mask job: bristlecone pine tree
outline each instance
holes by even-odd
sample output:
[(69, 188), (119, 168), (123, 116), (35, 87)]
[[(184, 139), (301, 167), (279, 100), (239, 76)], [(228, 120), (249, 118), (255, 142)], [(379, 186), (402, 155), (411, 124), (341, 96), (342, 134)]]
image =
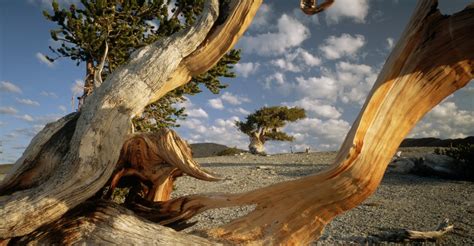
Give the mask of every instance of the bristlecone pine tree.
[(254, 154), (265, 154), (264, 143), (269, 140), (278, 141), (293, 141), (294, 137), (286, 133), (281, 131), (281, 128), (285, 126), (289, 122), (294, 122), (306, 117), (305, 110), (297, 107), (289, 108), (285, 106), (275, 106), (271, 107), (264, 107), (247, 116), (245, 122), (239, 121), (234, 122), (239, 130), (249, 136), (250, 143), (248, 147), (250, 152)]
[[(140, 199), (137, 195), (126, 208), (97, 197), (112, 177), (119, 161), (122, 144), (130, 138), (131, 119), (142, 112), (146, 106), (162, 97), (168, 92), (190, 81), (191, 77), (201, 74), (214, 66), (222, 56), (232, 48), (248, 27), (262, 2), (258, 0), (207, 0), (199, 18), (189, 27), (135, 51), (125, 64), (115, 69), (99, 87), (84, 102), (82, 109), (45, 126), (33, 139), (11, 171), (0, 184), (0, 244), (24, 245), (79, 244), (103, 245), (108, 244), (215, 245), (219, 242), (227, 244), (276, 245), (307, 245), (321, 236), (325, 226), (337, 216), (357, 206), (374, 193), (381, 181), (388, 165), (403, 139), (426, 113), (448, 96), (469, 83), (474, 76), (474, 3), (451, 15), (444, 15), (439, 11), (435, 0), (420, 0), (411, 18), (380, 72), (359, 114), (347, 135), (332, 165), (319, 173), (241, 193), (229, 194), (197, 194), (159, 202)], [(254, 210), (230, 222), (202, 230), (198, 236), (176, 231), (161, 225), (179, 226), (197, 214), (210, 209), (246, 206), (253, 205)], [(187, 171), (197, 166), (189, 160), (178, 150), (185, 150), (172, 134), (167, 134), (169, 141), (158, 141), (162, 146), (160, 153), (164, 158), (177, 159)], [(157, 149), (140, 148), (136, 154), (132, 149), (129, 157), (151, 153)], [(322, 9), (317, 6), (306, 12), (316, 12)], [(172, 174), (161, 178), (174, 178)]]
[[(142, 47), (160, 40), (188, 27), (194, 23), (198, 15), (202, 12), (204, 0), (176, 0), (174, 8), (168, 1), (158, 0), (81, 0), (82, 6), (70, 5), (68, 9), (62, 9), (56, 1), (52, 1), (53, 13), (42, 12), (48, 20), (56, 23), (59, 27), (51, 31), (52, 40), (62, 43), (59, 47), (49, 47), (56, 57), (46, 57), (51, 61), (64, 57), (68, 57), (79, 64), (85, 61), (86, 71), (83, 95), (78, 98), (80, 105), (111, 72), (128, 60), (132, 52)], [(205, 85), (214, 95), (227, 86), (219, 81), (219, 77), (235, 77), (231, 66), (240, 60), (240, 50), (230, 50), (207, 72), (193, 76), (190, 82), (171, 91), (157, 101), (147, 106), (141, 114), (136, 116), (134, 120), (134, 126), (137, 131), (153, 131), (160, 128), (178, 126), (175, 121), (186, 118), (185, 108), (176, 108), (176, 104), (185, 100), (184, 95), (193, 95), (201, 92), (200, 85)]]

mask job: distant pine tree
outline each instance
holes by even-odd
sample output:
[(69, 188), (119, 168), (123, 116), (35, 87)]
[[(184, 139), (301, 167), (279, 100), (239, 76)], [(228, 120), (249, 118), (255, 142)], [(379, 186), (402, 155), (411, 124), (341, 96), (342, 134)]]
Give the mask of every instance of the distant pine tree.
[[(174, 6), (170, 6), (170, 1), (156, 0), (81, 0), (81, 8), (73, 4), (67, 9), (60, 8), (56, 0), (52, 2), (53, 13), (43, 12), (45, 17), (60, 26), (56, 29), (51, 30), (51, 38), (61, 43), (59, 48), (48, 47), (57, 57), (46, 57), (52, 62), (62, 57), (67, 57), (80, 64), (85, 61), (86, 69), (84, 91), (79, 100), (83, 100), (94, 91), (94, 79), (104, 80), (115, 69), (126, 62), (132, 52), (148, 44), (158, 41), (175, 33), (191, 25), (202, 11), (204, 1), (176, 0)], [(172, 106), (185, 100), (184, 95), (192, 95), (202, 92), (200, 85), (204, 85), (215, 95), (228, 86), (220, 82), (219, 77), (236, 77), (231, 68), (240, 60), (240, 50), (231, 50), (209, 71), (194, 77), (189, 83), (170, 92), (156, 102), (148, 106), (141, 115), (133, 119), (137, 131), (148, 131), (166, 127), (178, 126), (175, 120), (186, 118), (185, 109)]]
[(305, 118), (306, 116), (305, 109), (296, 107), (290, 108), (284, 106), (276, 106), (272, 107), (264, 107), (247, 116), (245, 122), (238, 121), (234, 122), (239, 130), (249, 136), (250, 140), (249, 149), (252, 154), (264, 154), (264, 146), (265, 142), (270, 140), (277, 141), (293, 141), (294, 137), (286, 133), (281, 131), (281, 128), (285, 126), (289, 122), (293, 122)]

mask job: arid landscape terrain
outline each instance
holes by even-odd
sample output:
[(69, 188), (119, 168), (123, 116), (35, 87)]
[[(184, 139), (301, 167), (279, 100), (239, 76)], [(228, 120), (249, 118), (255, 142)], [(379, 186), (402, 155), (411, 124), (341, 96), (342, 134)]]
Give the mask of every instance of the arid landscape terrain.
[[(432, 230), (446, 217), (454, 224), (454, 231), (448, 234), (436, 243), (447, 245), (474, 245), (474, 183), (467, 181), (460, 181), (418, 176), (413, 174), (396, 172), (389, 166), (380, 186), (370, 198), (354, 209), (338, 217), (327, 226), (323, 236), (315, 245), (333, 245), (362, 244), (374, 242), (376, 235), (392, 230), (402, 229), (421, 230)], [(243, 192), (280, 182), (295, 179), (321, 171), (330, 165), (335, 156), (336, 152), (314, 152), (310, 153), (278, 154), (267, 156), (257, 156), (246, 153), (233, 156), (215, 156), (196, 159), (203, 167), (224, 177), (223, 181), (213, 182), (205, 182), (187, 176), (178, 178), (173, 195), (173, 197), (199, 193), (227, 192), (232, 193)], [(193, 219), (199, 221), (196, 225), (185, 230), (191, 231), (223, 224), (252, 210), (252, 206), (240, 208), (229, 208), (207, 211)], [(427, 153), (433, 153), (434, 147), (419, 147), (417, 148), (401, 148), (403, 158), (422, 156)], [(0, 173), (5, 173), (9, 166), (1, 165)], [(207, 154), (197, 151), (200, 156)], [(433, 242), (424, 242), (431, 245)]]
[[(454, 225), (454, 232), (448, 234), (436, 244), (453, 245), (474, 245), (474, 183), (467, 181), (460, 181), (443, 179), (432, 177), (421, 177), (416, 175), (396, 172), (389, 167), (380, 186), (370, 198), (354, 209), (338, 217), (328, 225), (322, 238), (314, 244), (321, 245), (332, 245), (363, 244), (373, 242), (375, 235), (392, 230), (405, 229), (425, 231), (433, 229), (447, 217)], [(243, 192), (280, 182), (299, 178), (322, 170), (328, 167), (335, 156), (336, 152), (317, 152), (313, 153), (278, 154), (269, 156), (258, 156), (247, 154), (232, 156), (221, 156), (196, 159), (206, 168), (225, 177), (224, 181), (214, 182), (204, 182), (188, 177), (179, 178), (173, 195), (178, 196), (198, 193), (227, 192)], [(196, 218), (199, 222), (187, 231), (210, 227), (225, 223), (252, 210), (252, 206), (243, 208), (229, 208), (210, 211), (203, 213)], [(434, 148), (428, 147), (402, 148), (402, 158), (422, 156), (427, 153), (433, 153)]]

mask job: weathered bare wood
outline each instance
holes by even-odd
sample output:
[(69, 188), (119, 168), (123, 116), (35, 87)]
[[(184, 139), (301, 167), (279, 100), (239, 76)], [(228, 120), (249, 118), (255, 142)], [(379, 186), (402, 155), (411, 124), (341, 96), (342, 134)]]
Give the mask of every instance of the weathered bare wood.
[(130, 127), (130, 119), (144, 108), (155, 91), (162, 87), (175, 70), (180, 66), (180, 62), (194, 51), (204, 40), (217, 18), (218, 8), (217, 0), (206, 3), (202, 16), (197, 20), (195, 25), (159, 42), (141, 49), (133, 54), (128, 64), (115, 70), (99, 88), (90, 96), (86, 98), (67, 152), (62, 158), (61, 163), (41, 185), (6, 196), (0, 197), (0, 216), (2, 220), (0, 224), (0, 237), (5, 238), (23, 235), (31, 232), (43, 224), (56, 220), (67, 211), (95, 194), (107, 181), (111, 175), (118, 158), (121, 145)]
[(62, 118), (55, 122), (47, 124), (32, 140), (30, 144), (21, 157), (15, 163), (12, 169), (10, 169), (7, 175), (0, 184), (0, 195), (4, 195), (29, 188), (34, 185), (38, 185), (48, 177), (59, 164), (63, 155), (67, 151), (72, 134), (74, 132), (75, 124), (79, 115), (75, 112)]
[(234, 243), (251, 242), (261, 244), (284, 244), (307, 243), (320, 236), (326, 224), (337, 215), (358, 205), (375, 191), (381, 180), (388, 164), (401, 142), (420, 118), (443, 99), (464, 86), (473, 78), (474, 50), (474, 32), (474, 8), (468, 8), (451, 16), (443, 16), (437, 9), (437, 1), (421, 1), (403, 34), (387, 61), (376, 82), (362, 110), (347, 136), (331, 168), (321, 173), (293, 181), (278, 184), (241, 194), (220, 194), (193, 196), (170, 201), (168, 207), (173, 213), (189, 215), (213, 208), (257, 204), (255, 211), (228, 224), (204, 231), (208, 236), (228, 240)]
[[(257, 205), (254, 211), (226, 225), (204, 231), (207, 236), (232, 243), (275, 244), (300, 244), (307, 243), (320, 236), (325, 225), (337, 215), (356, 206), (375, 191), (391, 158), (402, 140), (420, 118), (443, 99), (468, 83), (473, 77), (474, 51), (474, 10), (469, 8), (451, 16), (442, 16), (436, 8), (436, 1), (421, 1), (411, 20), (380, 74), (362, 110), (342, 146), (332, 167), (324, 172), (293, 181), (278, 184), (241, 194), (219, 194), (184, 197), (161, 203), (136, 202), (136, 213), (155, 214), (159, 223), (181, 223), (196, 214), (208, 209), (253, 204)], [(223, 20), (215, 22), (216, 1), (212, 1), (208, 11), (194, 28), (136, 52), (129, 64), (113, 73), (93, 95), (87, 98), (70, 143), (70, 147), (51, 177), (39, 186), (0, 197), (0, 237), (6, 238), (28, 234), (38, 239), (42, 234), (29, 234), (46, 222), (63, 223), (60, 227), (69, 228), (67, 224), (71, 217), (56, 221), (64, 213), (90, 197), (103, 186), (112, 173), (119, 155), (120, 145), (125, 138), (131, 116), (136, 115), (148, 103), (158, 98), (168, 91), (188, 81), (190, 76), (212, 66), (222, 54), (232, 46), (248, 25), (261, 1), (235, 1), (230, 2)], [(110, 238), (119, 233), (108, 230), (110, 221), (122, 222), (120, 214), (128, 212), (120, 211), (111, 215), (104, 225), (92, 219), (90, 224), (99, 225), (77, 236), (76, 242), (109, 242)], [(126, 228), (119, 229), (123, 235), (118, 235), (119, 240), (143, 244), (141, 231), (149, 233), (150, 229), (142, 228), (140, 221), (132, 217)], [(166, 239), (175, 245), (182, 237), (180, 233)], [(107, 238), (101, 241), (79, 241), (83, 238), (99, 238)], [(72, 229), (65, 232), (74, 236)], [(90, 216), (83, 216), (82, 220), (88, 220)], [(100, 207), (91, 211), (100, 211)]]
[(300, 8), (305, 14), (309, 15), (313, 15), (317, 13), (319, 13), (325, 10), (331, 6), (334, 2), (334, 0), (326, 0), (322, 3), (319, 5), (318, 6), (317, 0), (300, 0)]
[[(130, 119), (141, 112), (145, 105), (158, 99), (167, 92), (189, 81), (191, 75), (198, 74), (212, 67), (224, 53), (229, 51), (248, 26), (262, 0), (224, 1), (227, 6), (220, 6), (224, 13), (217, 18), (217, 0), (212, 0), (205, 5), (202, 17), (196, 21), (194, 26), (152, 45), (147, 46), (133, 54), (129, 63), (108, 76), (107, 80), (90, 96), (85, 101), (67, 152), (61, 159), (60, 164), (41, 185), (0, 197), (0, 239), (27, 234), (44, 224), (56, 220), (68, 210), (92, 196), (105, 184), (111, 175), (119, 155), (120, 145), (124, 140), (130, 127)], [(43, 136), (43, 142), (48, 141), (47, 136)], [(36, 156), (33, 152), (24, 154)]]
[(433, 230), (431, 231), (420, 231), (404, 229), (390, 231), (381, 233), (382, 234), (375, 235), (375, 237), (378, 242), (383, 241), (395, 242), (418, 241), (436, 241), (441, 238), (446, 234), (454, 230), (454, 226), (450, 224), (448, 219), (446, 219)]
[(249, 146), (249, 151), (253, 154), (263, 154), (265, 153), (265, 149), (264, 146), (265, 140), (263, 134), (262, 134), (258, 132), (254, 132), (249, 136), (249, 140), (250, 142), (248, 148)]
[(167, 129), (163, 129), (156, 132), (143, 133), (135, 134), (128, 138), (123, 145), (116, 168), (112, 176), (108, 193), (106, 197), (110, 197), (121, 178), (127, 176), (137, 176), (144, 184), (149, 185), (146, 197), (151, 201), (161, 201), (168, 200), (170, 196), (174, 180), (184, 173), (198, 179), (209, 181), (216, 181), (222, 178), (201, 168), (199, 164), (193, 160), (191, 149), (188, 144), (177, 135), (173, 130)]
[(177, 232), (172, 229), (158, 225), (147, 220), (138, 218), (130, 211), (118, 205), (111, 202), (102, 201), (86, 202), (69, 212), (61, 219), (49, 225), (43, 226), (33, 233), (22, 237), (12, 239), (9, 243), (13, 245), (23, 245), (27, 244), (44, 245), (75, 245), (79, 244), (92, 245), (121, 245), (125, 244), (134, 245), (168, 245), (172, 246), (179, 245), (218, 245), (218, 243), (199, 237)]

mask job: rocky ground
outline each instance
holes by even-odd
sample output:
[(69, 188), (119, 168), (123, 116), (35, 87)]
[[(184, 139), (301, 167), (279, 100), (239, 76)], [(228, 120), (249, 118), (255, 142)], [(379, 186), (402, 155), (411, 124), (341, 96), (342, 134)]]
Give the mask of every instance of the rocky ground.
[[(371, 236), (390, 229), (432, 230), (445, 218), (449, 218), (455, 226), (455, 231), (447, 235), (436, 244), (455, 245), (474, 245), (474, 183), (466, 181), (458, 181), (418, 176), (393, 172), (389, 170), (375, 194), (356, 208), (338, 217), (327, 226), (324, 234), (314, 245), (332, 245), (365, 244), (372, 242)], [(189, 177), (178, 178), (174, 195), (179, 196), (191, 194), (213, 192), (239, 192), (251, 190), (279, 182), (299, 178), (319, 171), (327, 167), (335, 157), (335, 152), (318, 153), (280, 154), (269, 156), (256, 156), (247, 154), (236, 156), (197, 158), (198, 162), (204, 167), (225, 177), (223, 181), (213, 183), (200, 181)], [(229, 221), (245, 214), (252, 210), (252, 206), (241, 208), (231, 208), (208, 211), (195, 218), (200, 222), (189, 230), (212, 227)], [(432, 152), (433, 148), (410, 148), (402, 150), (402, 157), (418, 156), (428, 152)]]
[[(313, 245), (338, 245), (365, 244), (373, 242), (372, 235), (391, 229), (433, 230), (444, 218), (449, 218), (455, 226), (454, 232), (448, 234), (435, 244), (452, 245), (474, 245), (474, 182), (459, 181), (417, 176), (410, 174), (398, 173), (389, 168), (381, 184), (375, 194), (354, 209), (338, 217), (328, 225), (322, 237)], [(299, 178), (319, 171), (328, 167), (335, 157), (336, 152), (321, 152), (317, 153), (280, 154), (268, 156), (256, 156), (248, 154), (233, 156), (228, 156), (201, 158), (195, 159), (204, 167), (225, 177), (221, 182), (206, 182), (187, 177), (182, 177), (177, 180), (174, 196), (179, 196), (199, 193), (216, 192), (229, 192), (233, 193), (247, 191), (275, 183)], [(253, 206), (246, 207), (230, 208), (207, 211), (194, 219), (200, 222), (186, 231), (191, 231), (197, 229), (211, 227), (226, 223), (251, 211)], [(415, 157), (434, 152), (432, 148), (402, 148), (402, 157)], [(1, 165), (0, 174), (5, 172), (9, 167)]]

